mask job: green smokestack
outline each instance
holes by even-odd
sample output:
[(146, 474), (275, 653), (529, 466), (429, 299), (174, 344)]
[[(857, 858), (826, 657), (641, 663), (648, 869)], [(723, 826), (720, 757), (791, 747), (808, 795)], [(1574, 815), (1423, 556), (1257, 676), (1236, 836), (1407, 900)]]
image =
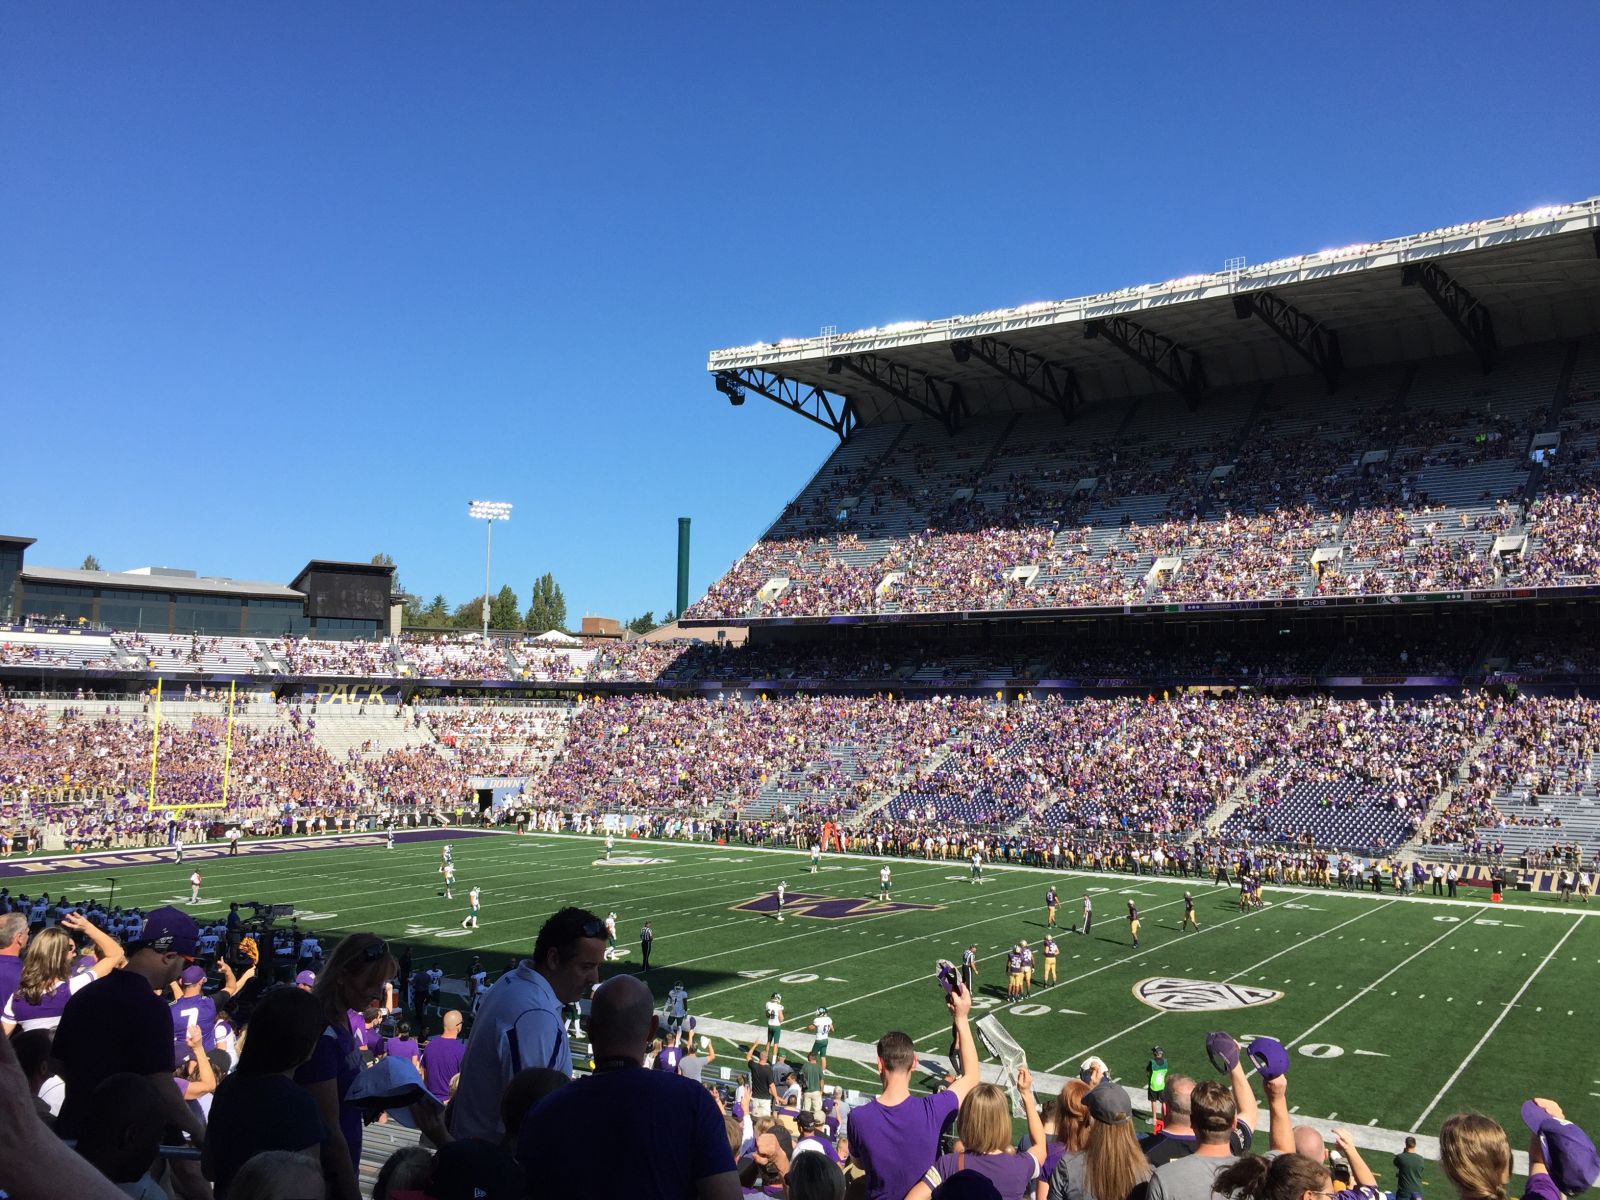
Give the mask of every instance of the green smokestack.
[(675, 613), (681, 617), (689, 602), (690, 530), (691, 518), (681, 516), (678, 521), (677, 584)]

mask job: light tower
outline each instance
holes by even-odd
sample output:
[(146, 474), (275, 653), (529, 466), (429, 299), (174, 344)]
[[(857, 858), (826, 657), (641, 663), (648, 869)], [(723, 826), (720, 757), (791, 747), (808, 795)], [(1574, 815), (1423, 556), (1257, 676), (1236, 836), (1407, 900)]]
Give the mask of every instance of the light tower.
[(513, 504), (506, 502), (471, 500), (469, 504), (469, 518), (485, 520), (486, 526), (485, 585), (482, 614), (482, 634), (487, 639), (490, 611), (490, 558), (492, 546), (492, 525), (497, 520), (509, 520)]

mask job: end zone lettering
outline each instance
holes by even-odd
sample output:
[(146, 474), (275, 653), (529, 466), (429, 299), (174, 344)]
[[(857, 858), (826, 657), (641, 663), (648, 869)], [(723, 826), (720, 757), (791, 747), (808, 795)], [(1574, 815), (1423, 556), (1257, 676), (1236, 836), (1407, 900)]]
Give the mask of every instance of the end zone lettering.
[[(862, 898), (838, 897), (812, 893), (788, 892), (785, 899), (784, 914), (828, 920), (837, 920), (880, 915), (906, 911), (928, 911), (940, 909), (941, 905), (900, 902), (887, 902)], [(778, 911), (776, 893), (768, 893), (735, 906), (730, 910), (774, 914)]]

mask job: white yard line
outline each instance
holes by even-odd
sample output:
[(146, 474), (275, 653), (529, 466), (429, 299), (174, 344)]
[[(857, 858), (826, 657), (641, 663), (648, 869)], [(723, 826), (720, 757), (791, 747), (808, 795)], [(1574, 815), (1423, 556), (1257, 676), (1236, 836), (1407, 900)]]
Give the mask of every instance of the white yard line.
[(1571, 925), (1512, 997), (1502, 1008), (1501, 1012), (1410, 1128), (1414, 1132), (1439, 1104), (1448, 1092), (1534, 981), (1580, 924), (1577, 919)]
[[(1369, 910), (1302, 940), (1226, 977), (1222, 982), (1228, 982), (1250, 973), (1286, 954), (1291, 953), (1342, 928), (1380, 912), (1389, 905), (1385, 904)], [(1048, 1069), (1052, 1072), (1168, 1014), (1164, 1011), (1158, 1011), (1150, 1016), (1084, 1049), (1069, 1055)], [(1399, 903), (1397, 898), (1389, 903)]]
[[(1336, 1008), (1284, 1045), (1290, 1049), (1304, 1041), (1319, 1029), (1372, 991), (1404, 967), (1459, 931), (1472, 925), (1473, 921), (1469, 918), (1452, 925), (1448, 930), (1428, 943), (1388, 970), (1371, 983), (1361, 988)], [(1479, 912), (1489, 911), (1485, 905)]]

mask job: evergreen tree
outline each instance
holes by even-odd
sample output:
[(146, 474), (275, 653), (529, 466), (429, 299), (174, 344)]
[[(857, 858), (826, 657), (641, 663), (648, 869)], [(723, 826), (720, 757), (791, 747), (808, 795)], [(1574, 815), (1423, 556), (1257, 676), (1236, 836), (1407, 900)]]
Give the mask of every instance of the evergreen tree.
[(102, 569), (99, 560), (92, 554), (88, 554), (83, 561), (81, 569), (89, 571), (98, 571)]
[(446, 599), (443, 594), (437, 594), (421, 612), (418, 623), (431, 628), (446, 628), (452, 624), (452, 616)]
[(510, 585), (503, 585), (491, 603), (490, 612), (490, 625), (491, 629), (508, 630), (518, 628), (521, 622), (517, 597)]
[(563, 593), (551, 574), (547, 573), (536, 580), (533, 589), (531, 601), (524, 622), (525, 628), (536, 634), (553, 629), (564, 629), (566, 624), (566, 604)]

